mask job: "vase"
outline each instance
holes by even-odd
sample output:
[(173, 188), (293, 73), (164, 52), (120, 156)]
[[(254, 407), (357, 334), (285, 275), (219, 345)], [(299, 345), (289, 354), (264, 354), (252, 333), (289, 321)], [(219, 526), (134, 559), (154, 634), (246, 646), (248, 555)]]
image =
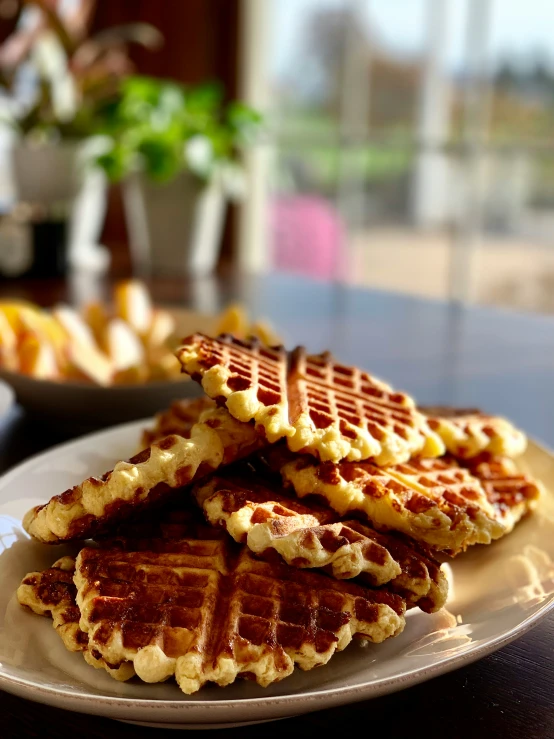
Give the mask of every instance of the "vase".
[(15, 203), (31, 205), (35, 212), (42, 213), (44, 220), (65, 220), (66, 243), (66, 264), (75, 269), (103, 270), (107, 265), (107, 252), (99, 243), (105, 217), (107, 198), (107, 183), (104, 173), (90, 164), (90, 140), (34, 144), (23, 139), (16, 141), (11, 149), (11, 167)]
[(222, 187), (219, 183), (204, 184), (191, 174), (184, 171), (170, 182), (162, 183), (153, 182), (141, 173), (133, 173), (125, 181), (123, 190), (124, 204), (134, 270), (138, 275), (187, 275), (200, 276), (209, 274), (214, 271), (220, 254), (226, 202)]

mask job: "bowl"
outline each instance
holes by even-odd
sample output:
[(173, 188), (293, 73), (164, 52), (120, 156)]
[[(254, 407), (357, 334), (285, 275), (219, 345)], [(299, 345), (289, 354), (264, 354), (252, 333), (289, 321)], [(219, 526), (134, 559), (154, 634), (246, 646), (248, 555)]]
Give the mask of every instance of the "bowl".
[(13, 405), (15, 401), (15, 393), (10, 385), (4, 382), (0, 382), (0, 420), (6, 416), (7, 416)]
[[(51, 381), (0, 368), (0, 379), (12, 389), (18, 402), (28, 414), (50, 427), (69, 432), (84, 432), (150, 416), (169, 407), (174, 400), (202, 395), (202, 389), (186, 375), (172, 379), (135, 384), (104, 386), (71, 380)], [(169, 309), (175, 321), (176, 335), (182, 337), (197, 331), (214, 334), (217, 330), (218, 317), (186, 309)]]
[(157, 412), (166, 408), (176, 399), (199, 396), (203, 390), (189, 378), (130, 385), (116, 385), (107, 387), (77, 382), (58, 382), (38, 379), (18, 373), (0, 369), (0, 379), (9, 384), (15, 393), (18, 403), (31, 415), (53, 427), (74, 431), (84, 431), (104, 427), (153, 415)]

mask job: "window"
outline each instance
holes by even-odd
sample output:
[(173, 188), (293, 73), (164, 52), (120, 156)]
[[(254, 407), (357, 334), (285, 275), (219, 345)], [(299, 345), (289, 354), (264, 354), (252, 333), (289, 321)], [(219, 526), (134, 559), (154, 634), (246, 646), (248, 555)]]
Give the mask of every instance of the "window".
[(266, 81), (275, 151), (271, 177), (270, 230), (275, 266), (319, 277), (437, 297), (554, 311), (554, 249), (554, 142), (550, 133), (554, 114), (554, 59), (550, 52), (549, 28), (554, 20), (554, 6), (544, 0), (490, 2), (484, 0), (273, 0), (268, 21), (269, 45)]

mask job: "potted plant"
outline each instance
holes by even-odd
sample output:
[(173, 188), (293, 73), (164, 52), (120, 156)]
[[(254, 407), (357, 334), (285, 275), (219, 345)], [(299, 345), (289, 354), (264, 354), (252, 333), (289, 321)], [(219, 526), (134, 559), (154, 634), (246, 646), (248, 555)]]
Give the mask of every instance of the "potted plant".
[(97, 159), (111, 180), (123, 181), (124, 201), (132, 254), (137, 272), (144, 274), (207, 274), (215, 268), (219, 254), (226, 202), (230, 198), (239, 198), (245, 190), (245, 178), (240, 163), (241, 150), (252, 142), (259, 130), (262, 116), (239, 101), (224, 105), (222, 88), (216, 83), (187, 88), (174, 82), (135, 76), (127, 78), (122, 85), (121, 95), (111, 111), (106, 128), (112, 139), (111, 147)]
[(133, 70), (127, 51), (129, 43), (134, 42), (152, 48), (161, 45), (161, 34), (150, 25), (137, 23), (108, 29), (90, 37), (90, 26), (96, 0), (82, 0), (78, 3), (65, 3), (61, 0), (25, 0), (15, 5), (19, 14), (15, 32), (0, 46), (0, 82), (4, 89), (1, 99), (0, 119), (12, 133), (11, 164), (15, 199), (39, 209), (44, 218), (68, 218), (69, 260), (89, 267), (103, 224), (106, 195), (106, 179), (101, 169), (91, 167), (102, 145), (104, 111), (118, 94), (121, 80)]

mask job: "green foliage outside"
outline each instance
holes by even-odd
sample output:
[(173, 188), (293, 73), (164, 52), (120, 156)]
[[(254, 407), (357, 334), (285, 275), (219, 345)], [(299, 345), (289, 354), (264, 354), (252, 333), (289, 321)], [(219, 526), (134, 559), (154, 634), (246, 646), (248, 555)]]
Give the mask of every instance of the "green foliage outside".
[[(321, 193), (333, 193), (339, 180), (363, 181), (368, 184), (391, 181), (407, 174), (412, 166), (414, 155), (414, 145), (410, 138), (411, 131), (398, 128), (376, 141), (348, 139), (341, 137), (336, 121), (327, 113), (315, 110), (297, 110), (288, 112), (287, 117), (278, 126), (278, 135), (280, 158), (285, 168), (302, 172), (304, 179)], [(280, 172), (278, 176), (286, 181), (287, 173)]]

